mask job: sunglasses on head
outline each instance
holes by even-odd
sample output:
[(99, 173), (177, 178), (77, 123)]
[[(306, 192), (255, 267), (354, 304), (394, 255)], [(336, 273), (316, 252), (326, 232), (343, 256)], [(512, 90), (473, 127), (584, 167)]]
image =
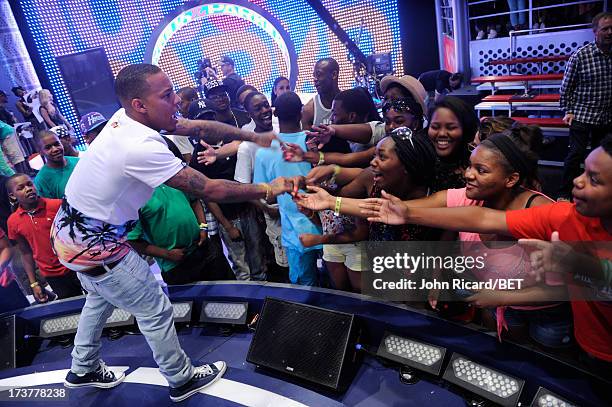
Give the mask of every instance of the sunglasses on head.
[(412, 114), (412, 110), (410, 106), (405, 100), (401, 99), (397, 99), (395, 100), (386, 101), (382, 107), (383, 113), (385, 113), (391, 109), (395, 110), (399, 112), (411, 112)]

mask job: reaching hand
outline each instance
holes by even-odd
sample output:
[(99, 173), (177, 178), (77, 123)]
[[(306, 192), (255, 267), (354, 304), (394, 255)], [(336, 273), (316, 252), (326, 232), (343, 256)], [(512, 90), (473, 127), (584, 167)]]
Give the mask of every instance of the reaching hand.
[(319, 184), (330, 179), (334, 173), (334, 166), (330, 165), (323, 165), (315, 167), (307, 174), (306, 179), (306, 184), (310, 185), (315, 184)]
[(535, 275), (536, 281), (541, 281), (545, 273), (551, 273), (567, 271), (565, 266), (570, 264), (566, 260), (568, 256), (572, 251), (572, 247), (560, 240), (558, 231), (552, 231), (550, 242), (536, 239), (519, 239), (519, 244), (530, 250), (531, 273)]
[(294, 199), (294, 200), (298, 206), (317, 211), (333, 208), (335, 198), (322, 188), (314, 186), (307, 186), (307, 189), (315, 193), (301, 194), (297, 194)]
[(217, 156), (217, 151), (203, 140), (200, 140), (200, 144), (206, 149), (197, 153), (197, 161), (199, 164), (203, 164), (207, 166), (212, 164), (216, 162)]
[(312, 127), (311, 131), (305, 131), (307, 137), (311, 138), (312, 142), (315, 143), (318, 149), (322, 149), (325, 144), (329, 143), (330, 139), (335, 136), (335, 129), (330, 125), (322, 124), (320, 125), (316, 125)]
[(293, 143), (284, 143), (282, 148), (283, 152), (283, 160), (290, 162), (300, 162), (304, 161), (304, 157), (305, 153), (303, 149), (297, 144)]
[(303, 177), (299, 176), (289, 178), (283, 177), (279, 177), (274, 180), (269, 184), (272, 189), (270, 194), (275, 197), (282, 194), (286, 192), (288, 193), (295, 194), (299, 188), (300, 184), (303, 183)]
[(361, 213), (367, 216), (367, 220), (371, 222), (379, 222), (394, 225), (400, 225), (405, 223), (409, 213), (408, 207), (404, 204), (402, 200), (382, 190), (382, 198), (371, 198), (365, 199), (363, 203), (360, 203)]
[(321, 235), (316, 234), (304, 233), (305, 234), (300, 234), (299, 237), (300, 241), (304, 247), (311, 247), (316, 245), (321, 244)]

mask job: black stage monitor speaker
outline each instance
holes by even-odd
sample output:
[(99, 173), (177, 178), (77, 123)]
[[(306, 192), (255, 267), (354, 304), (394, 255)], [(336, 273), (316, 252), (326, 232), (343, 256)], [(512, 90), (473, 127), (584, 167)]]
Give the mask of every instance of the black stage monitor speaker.
[(350, 383), (359, 366), (360, 359), (355, 346), (358, 340), (359, 332), (354, 315), (273, 298), (266, 298), (255, 333), (246, 359), (251, 363), (296, 377), (335, 391), (344, 391)]
[(23, 348), (22, 346), (24, 331), (25, 327), (22, 320), (12, 315), (11, 315), (0, 318), (0, 349), (3, 349), (0, 353), (0, 370), (11, 369), (15, 369), (18, 365), (18, 357)]

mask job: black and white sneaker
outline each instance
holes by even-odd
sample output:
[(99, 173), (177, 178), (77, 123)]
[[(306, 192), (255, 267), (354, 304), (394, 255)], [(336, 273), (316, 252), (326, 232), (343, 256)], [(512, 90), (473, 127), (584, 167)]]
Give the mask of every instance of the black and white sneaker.
[(115, 387), (123, 381), (125, 377), (125, 373), (122, 373), (118, 376), (110, 370), (102, 360), (100, 360), (100, 364), (97, 370), (86, 374), (82, 376), (77, 375), (71, 371), (69, 371), (64, 382), (64, 386), (70, 388), (88, 387), (109, 388)]
[(212, 364), (206, 364), (201, 366), (195, 367), (193, 377), (185, 384), (177, 388), (170, 388), (170, 397), (173, 402), (179, 402), (184, 400), (203, 389), (211, 385), (220, 379), (225, 372), (227, 367), (225, 362), (221, 361), (218, 361)]

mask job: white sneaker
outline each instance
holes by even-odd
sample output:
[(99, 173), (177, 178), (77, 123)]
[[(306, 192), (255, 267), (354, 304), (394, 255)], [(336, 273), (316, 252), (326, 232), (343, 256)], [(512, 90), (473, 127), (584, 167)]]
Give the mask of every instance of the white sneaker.
[(485, 35), (485, 34), (484, 30), (480, 30), (477, 35), (476, 40), (480, 40), (484, 39)]
[(491, 39), (497, 38), (498, 33), (497, 32), (495, 29), (491, 29), (489, 32), (488, 37), (486, 38)]

